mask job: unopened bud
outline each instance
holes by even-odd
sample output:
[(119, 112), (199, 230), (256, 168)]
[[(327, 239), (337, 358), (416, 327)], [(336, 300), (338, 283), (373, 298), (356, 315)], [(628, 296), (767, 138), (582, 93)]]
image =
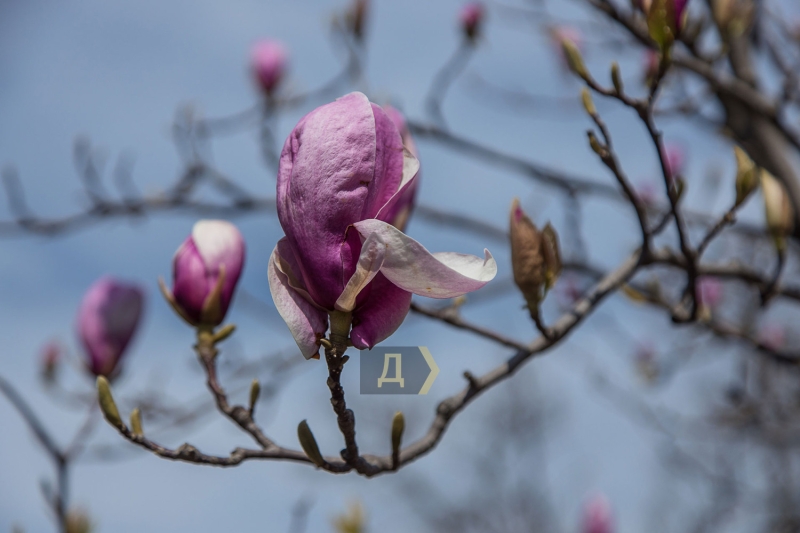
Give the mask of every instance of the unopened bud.
[(234, 333), (237, 327), (233, 324), (227, 324), (221, 328), (214, 334), (213, 339), (214, 344), (220, 343), (226, 339)]
[(73, 509), (68, 511), (64, 519), (64, 529), (65, 533), (90, 533), (93, 529), (91, 521), (86, 511), (79, 509)]
[(740, 205), (758, 186), (758, 182), (757, 169), (755, 164), (749, 157), (745, 151), (738, 146), (734, 146), (734, 150), (737, 164), (737, 171), (735, 184), (736, 190), (736, 205)]
[(249, 398), (249, 408), (251, 416), (255, 409), (256, 404), (260, 395), (260, 384), (258, 379), (253, 379), (251, 383)]
[(597, 111), (588, 88), (584, 87), (581, 92), (581, 98), (583, 106), (586, 112), (591, 116), (596, 115)]
[(391, 437), (392, 451), (393, 455), (398, 454), (401, 446), (402, 437), (405, 427), (405, 420), (402, 412), (399, 411), (394, 414), (391, 431)]
[(561, 272), (562, 267), (558, 237), (556, 231), (548, 222), (542, 232), (542, 253), (544, 260), (544, 267), (545, 289), (546, 291), (554, 286)]
[(594, 132), (590, 130), (587, 134), (590, 146), (593, 151), (602, 158), (606, 156), (606, 150), (597, 138)]
[(302, 448), (308, 457), (315, 465), (320, 466), (324, 465), (324, 460), (320, 452), (318, 445), (314, 436), (308, 425), (306, 419), (300, 422), (297, 430), (298, 438)]
[(676, 202), (681, 199), (685, 191), (686, 187), (684, 179), (679, 176), (673, 179), (675, 191), (675, 196)]
[(579, 49), (575, 43), (568, 39), (562, 39), (561, 44), (568, 64), (571, 70), (580, 77), (585, 80), (589, 80), (590, 78)]
[(544, 260), (542, 256), (542, 237), (535, 225), (520, 207), (518, 199), (513, 199), (510, 216), (510, 236), (512, 268), (515, 282), (531, 308), (537, 307), (541, 299), (541, 293), (544, 282)]
[(765, 204), (765, 213), (767, 226), (770, 233), (775, 241), (776, 247), (781, 251), (785, 246), (785, 237), (791, 233), (794, 228), (794, 215), (792, 206), (788, 195), (783, 184), (768, 172), (762, 169), (760, 173), (761, 186)]
[(113, 398), (108, 380), (103, 375), (97, 377), (97, 386), (99, 403), (102, 411), (107, 421), (112, 425), (119, 429), (124, 429), (125, 427), (122, 421), (118, 410)]
[(624, 89), (624, 88), (621, 76), (619, 64), (617, 62), (613, 62), (611, 68), (611, 77), (613, 85), (618, 94), (622, 94)]
[(144, 436), (141, 417), (141, 413), (139, 408), (136, 408), (131, 412), (130, 417), (131, 431), (134, 436), (140, 437)]

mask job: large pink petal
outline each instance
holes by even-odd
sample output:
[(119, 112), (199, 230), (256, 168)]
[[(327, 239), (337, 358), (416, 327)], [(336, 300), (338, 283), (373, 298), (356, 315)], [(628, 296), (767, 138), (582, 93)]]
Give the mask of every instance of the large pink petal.
[(383, 221), (372, 219), (353, 224), (364, 240), (374, 233), (380, 236), (386, 247), (386, 254), (381, 271), (390, 281), (402, 289), (417, 294), (434, 298), (452, 298), (474, 291), (482, 287), (496, 276), (497, 264), (488, 250), (484, 250), (485, 255), (483, 259), (475, 256), (448, 252), (432, 254), (418, 242), (404, 234), (393, 226)]
[(303, 356), (308, 359), (319, 355), (319, 340), (324, 337), (328, 327), (328, 317), (327, 313), (319, 309), (306, 300), (301, 293), (290, 287), (289, 278), (281, 269), (281, 261), (277, 245), (269, 261), (268, 272), (268, 280), (273, 300), (279, 313), (286, 323)]
[(353, 313), (353, 325), (350, 335), (351, 341), (357, 349), (370, 349), (387, 338), (399, 328), (408, 312), (412, 294), (396, 286), (380, 273), (373, 280), (367, 289), (369, 293), (365, 301)]

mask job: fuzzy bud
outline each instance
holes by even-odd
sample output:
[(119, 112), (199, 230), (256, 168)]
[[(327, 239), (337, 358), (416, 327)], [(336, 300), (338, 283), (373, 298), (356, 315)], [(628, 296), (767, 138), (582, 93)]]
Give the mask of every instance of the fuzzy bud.
[(107, 421), (112, 425), (118, 429), (124, 429), (125, 427), (122, 421), (117, 407), (112, 395), (109, 383), (105, 376), (97, 376), (97, 382), (98, 398), (101, 409)]
[(250, 391), (249, 396), (249, 409), (251, 416), (254, 412), (256, 404), (260, 395), (261, 388), (260, 383), (258, 379), (253, 379), (251, 383)]
[(620, 68), (618, 62), (613, 62), (611, 68), (611, 77), (613, 85), (615, 89), (618, 94), (622, 94), (624, 92), (624, 88), (621, 76)]
[(141, 437), (144, 436), (141, 416), (141, 412), (139, 408), (134, 408), (130, 415), (131, 433), (135, 436)]
[(591, 116), (596, 115), (597, 111), (590, 93), (588, 88), (584, 87), (581, 92), (581, 98), (582, 104), (586, 112)]
[(776, 246), (779, 250), (783, 250), (785, 246), (785, 237), (789, 235), (794, 229), (794, 215), (792, 206), (788, 195), (783, 184), (768, 172), (762, 169), (760, 175), (761, 187), (765, 205), (765, 216), (768, 229), (774, 240)]
[(562, 39), (561, 42), (562, 48), (569, 67), (575, 74), (585, 80), (589, 80), (590, 77), (585, 65), (580, 51), (577, 45), (572, 40), (566, 39)]
[(479, 37), (485, 13), (483, 5), (479, 2), (471, 2), (463, 6), (459, 14), (459, 19), (463, 34), (469, 42), (474, 42)]
[(405, 420), (402, 412), (399, 411), (394, 414), (391, 430), (391, 436), (392, 454), (395, 455), (399, 453), (402, 441), (402, 437), (405, 427)]
[(546, 292), (554, 286), (561, 272), (562, 267), (558, 237), (556, 232), (549, 222), (547, 223), (542, 232), (542, 254), (544, 261), (544, 268), (545, 290)]
[(745, 151), (738, 146), (734, 146), (734, 150), (737, 164), (737, 171), (735, 184), (736, 190), (736, 205), (740, 205), (758, 186), (758, 172), (755, 164), (749, 157)]
[(555, 283), (560, 273), (561, 265), (557, 235), (549, 224), (540, 232), (535, 225), (519, 206), (519, 202), (516, 198), (512, 203), (510, 217), (510, 235), (513, 273), (515, 282), (522, 293), (530, 310), (534, 312), (546, 293)]
[(325, 462), (321, 454), (315, 438), (306, 420), (300, 422), (297, 430), (298, 438), (302, 448), (310, 460), (317, 466), (322, 466)]

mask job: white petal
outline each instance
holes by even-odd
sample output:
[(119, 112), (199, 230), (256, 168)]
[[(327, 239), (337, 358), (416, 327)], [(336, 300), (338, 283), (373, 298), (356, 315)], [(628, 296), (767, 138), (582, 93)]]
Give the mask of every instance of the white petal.
[(222, 263), (227, 263), (233, 260), (240, 262), (244, 246), (244, 241), (237, 227), (228, 221), (220, 220), (199, 220), (192, 228), (192, 239), (204, 263), (208, 268), (212, 268)]
[(386, 246), (385, 258), (380, 271), (394, 284), (403, 289), (416, 294), (436, 298), (453, 298), (479, 289), (495, 277), (497, 270), (496, 262), (488, 250), (484, 250), (485, 255), (483, 259), (475, 256), (453, 253), (432, 254), (419, 243), (398, 230), (394, 226), (378, 220), (370, 219), (354, 224), (363, 240), (376, 233)]
[(306, 301), (301, 294), (290, 287), (287, 276), (277, 268), (281, 258), (279, 257), (277, 245), (270, 259), (268, 269), (268, 279), (272, 297), (278, 311), (286, 323), (303, 356), (307, 359), (319, 354), (319, 339), (323, 337), (328, 328), (328, 318), (327, 314)]
[(379, 211), (376, 215), (376, 218), (380, 219), (382, 214), (386, 212), (394, 203), (399, 196), (406, 188), (410, 186), (411, 181), (415, 178), (419, 170), (420, 166), (419, 160), (406, 148), (404, 146), (403, 172), (401, 182), (396, 192)]

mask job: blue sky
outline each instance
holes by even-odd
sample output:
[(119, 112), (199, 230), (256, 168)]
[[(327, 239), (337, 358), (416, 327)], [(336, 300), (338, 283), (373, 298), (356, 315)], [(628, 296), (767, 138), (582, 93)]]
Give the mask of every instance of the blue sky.
[[(180, 162), (170, 141), (169, 124), (178, 105), (189, 103), (213, 117), (250, 107), (256, 98), (245, 67), (250, 45), (262, 36), (284, 40), (291, 53), (290, 86), (299, 90), (314, 87), (336, 73), (340, 64), (327, 39), (330, 17), (344, 2), (251, 0), (24, 2), (13, 0), (0, 3), (0, 164), (16, 166), (35, 212), (50, 215), (69, 214), (84, 205), (70, 155), (75, 135), (85, 135), (108, 154), (109, 167), (122, 152), (135, 155), (134, 178), (140, 190), (151, 193), (165, 188), (180, 173)], [(394, 533), (421, 530), (422, 524), (402, 493), (422, 475), (455, 499), (473, 480), (460, 463), (479, 453), (481, 416), (505, 394), (502, 385), (456, 420), (442, 444), (431, 454), (397, 474), (366, 481), (353, 475), (336, 477), (293, 464), (253, 463), (226, 470), (171, 463), (140, 453), (111, 464), (79, 464), (74, 470), (72, 502), (89, 510), (101, 531), (286, 531), (294, 502), (307, 497), (314, 501), (308, 531), (329, 531), (331, 517), (357, 498), (365, 503), (373, 530)], [(47, 398), (37, 380), (37, 356), (42, 345), (52, 337), (75, 349), (73, 320), (82, 292), (100, 275), (110, 273), (142, 283), (148, 290), (146, 321), (127, 358), (125, 375), (116, 387), (123, 396), (155, 383), (178, 401), (196, 398), (205, 391), (199, 372), (192, 369), (191, 334), (172, 314), (156, 292), (155, 279), (169, 274), (171, 257), (194, 223), (192, 216), (171, 213), (142, 220), (112, 220), (56, 239), (28, 236), (0, 240), (0, 374), (14, 382), (64, 442), (82, 418)], [(545, 478), (565, 530), (575, 529), (578, 509), (588, 494), (603, 490), (614, 503), (622, 531), (638, 531), (649, 522), (664, 472), (658, 460), (658, 438), (623, 416), (591, 386), (590, 369), (600, 366), (626, 388), (643, 393), (630, 368), (630, 342), (606, 326), (609, 316), (631, 336), (642, 341), (666, 330), (667, 320), (615, 297), (585, 330), (514, 377), (519, 387), (539, 393), (560, 416), (547, 440), (548, 462), (528, 475)], [(393, 2), (375, 0), (369, 32), (368, 91), (376, 101), (392, 99), (415, 118), (422, 118), (428, 81), (459, 43), (455, 17), (461, 3), (452, 0)], [(422, 434), (438, 400), (463, 386), (462, 370), (482, 372), (500, 363), (509, 352), (471, 336), (412, 316), (387, 343), (429, 346), (442, 371), (429, 396), (417, 398), (358, 396), (356, 365), (344, 374), (348, 400), (357, 413), (361, 448), (386, 453), (392, 412), (407, 411), (409, 438)], [(445, 107), (451, 128), (473, 139), (562, 169), (610, 180), (584, 143), (587, 121), (576, 107), (556, 115), (546, 108), (515, 112), (484, 104), (460, 83), (453, 87)], [(419, 142), (423, 173), (420, 203), (466, 213), (502, 228), (512, 196), (518, 196), (537, 221), (563, 223), (563, 209), (546, 190), (519, 175), (452, 153), (430, 142)], [(486, 36), (467, 71), (507, 87), (557, 97), (577, 97), (579, 86), (562, 73), (547, 40), (491, 11)], [(31, 532), (52, 530), (38, 488), (39, 480), (50, 476), (50, 465), (15, 412), (0, 401), (0, 531), (19, 523)], [(328, 402), (324, 364), (309, 362), (284, 390), (279, 403), (269, 406), (268, 431), (281, 442), (294, 446), (296, 422), (308, 418), (324, 451), (332, 454), (342, 446)], [(591, 256), (602, 266), (620, 262), (635, 244), (631, 213), (613, 205), (588, 202), (584, 235)], [(215, 146), (217, 165), (254, 194), (273, 195), (275, 177), (261, 164), (255, 133), (226, 137)], [(257, 298), (270, 303), (266, 277), (267, 257), (281, 234), (275, 216), (265, 214), (236, 219), (248, 243), (248, 260), (241, 286)], [(239, 325), (236, 343), (247, 359), (294, 347), (290, 335), (273, 310), (255, 314), (244, 305), (234, 305), (230, 318)], [(657, 169), (640, 127), (623, 112), (601, 103), (633, 181), (648, 179)], [(478, 253), (486, 246), (497, 255), (502, 280), (510, 276), (506, 243), (489, 242), (414, 220), (409, 231), (430, 249)], [(523, 340), (535, 335), (515, 293), (486, 305), (464, 308), (467, 316)], [(711, 161), (729, 170), (732, 162), (728, 148), (694, 128), (667, 123), (667, 134), (689, 148), (689, 174), (700, 176)], [(207, 451), (224, 453), (248, 440), (222, 419), (188, 435), (171, 435), (165, 444), (176, 446), (187, 440)], [(724, 364), (706, 363), (691, 380), (657, 393), (700, 400), (695, 384), (708, 376), (721, 383), (728, 369)], [(618, 58), (633, 85), (641, 59), (638, 50), (627, 50)], [(717, 199), (690, 196), (688, 201), (719, 211), (731, 197), (727, 190)], [(306, 108), (281, 116), (278, 137), (283, 139)], [(97, 441), (127, 447), (103, 423), (96, 433)], [(70, 386), (91, 390), (91, 380), (71, 371)], [(556, 9), (566, 19), (574, 16), (570, 6)], [(589, 53), (602, 66), (612, 58)], [(0, 217), (10, 216), (3, 204)]]

